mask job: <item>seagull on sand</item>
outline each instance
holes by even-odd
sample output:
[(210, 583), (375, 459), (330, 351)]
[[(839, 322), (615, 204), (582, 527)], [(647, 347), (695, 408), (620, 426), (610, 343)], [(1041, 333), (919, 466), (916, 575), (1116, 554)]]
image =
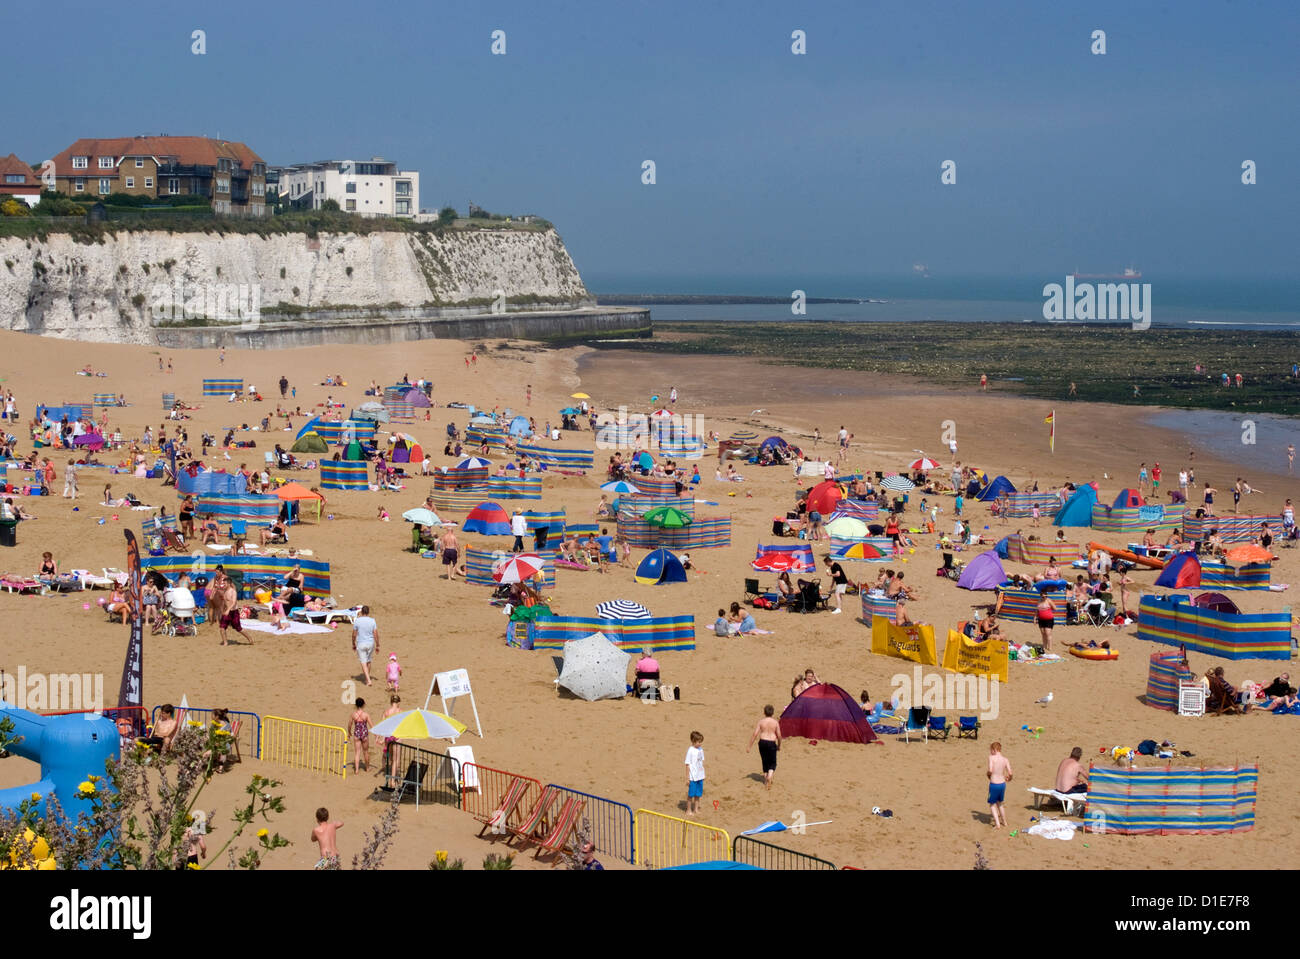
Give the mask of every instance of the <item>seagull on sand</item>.
[(1049, 692), (1047, 695), (1035, 701), (1039, 704), (1048, 705), (1053, 699), (1053, 693)]

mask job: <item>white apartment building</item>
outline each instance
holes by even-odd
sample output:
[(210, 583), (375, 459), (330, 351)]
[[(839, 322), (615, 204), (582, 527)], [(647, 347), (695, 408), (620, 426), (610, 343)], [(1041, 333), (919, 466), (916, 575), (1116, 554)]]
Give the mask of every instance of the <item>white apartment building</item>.
[(279, 175), (279, 191), (283, 202), (305, 209), (319, 209), (325, 200), (334, 199), (341, 210), (366, 216), (389, 216), (412, 217), (419, 213), (419, 173), (415, 171), (399, 171), (397, 164), (380, 157), (373, 157), (368, 160), (335, 160), (271, 168)]

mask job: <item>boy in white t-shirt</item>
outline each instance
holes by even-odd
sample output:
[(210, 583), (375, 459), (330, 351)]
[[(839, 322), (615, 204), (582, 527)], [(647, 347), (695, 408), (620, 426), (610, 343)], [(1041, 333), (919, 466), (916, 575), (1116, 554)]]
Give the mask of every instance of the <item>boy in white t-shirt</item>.
[(705, 775), (704, 758), (704, 752), (702, 748), (703, 736), (699, 731), (693, 731), (690, 735), (691, 746), (687, 750), (684, 762), (688, 769), (687, 815), (693, 817), (698, 813), (699, 801), (702, 797)]

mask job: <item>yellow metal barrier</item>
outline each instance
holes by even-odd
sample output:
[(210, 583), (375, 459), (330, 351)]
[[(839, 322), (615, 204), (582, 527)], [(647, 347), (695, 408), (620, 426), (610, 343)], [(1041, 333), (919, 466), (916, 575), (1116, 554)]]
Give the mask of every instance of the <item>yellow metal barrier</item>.
[(300, 721), (274, 716), (263, 718), (260, 755), (262, 760), (295, 768), (335, 775), (346, 779), (348, 739), (347, 731), (341, 727)]
[(637, 809), (634, 816), (636, 858), (639, 865), (654, 868), (662, 868), (731, 858), (731, 842), (729, 834), (725, 830), (643, 809)]

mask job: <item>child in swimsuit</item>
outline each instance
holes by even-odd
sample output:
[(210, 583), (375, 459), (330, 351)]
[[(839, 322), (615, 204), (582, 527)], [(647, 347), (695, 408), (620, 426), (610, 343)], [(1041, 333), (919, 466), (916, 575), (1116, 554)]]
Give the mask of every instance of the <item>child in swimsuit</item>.
[(387, 690), (394, 692), (398, 691), (400, 676), (402, 672), (402, 668), (400, 664), (396, 653), (391, 653), (389, 659), (386, 669)]

